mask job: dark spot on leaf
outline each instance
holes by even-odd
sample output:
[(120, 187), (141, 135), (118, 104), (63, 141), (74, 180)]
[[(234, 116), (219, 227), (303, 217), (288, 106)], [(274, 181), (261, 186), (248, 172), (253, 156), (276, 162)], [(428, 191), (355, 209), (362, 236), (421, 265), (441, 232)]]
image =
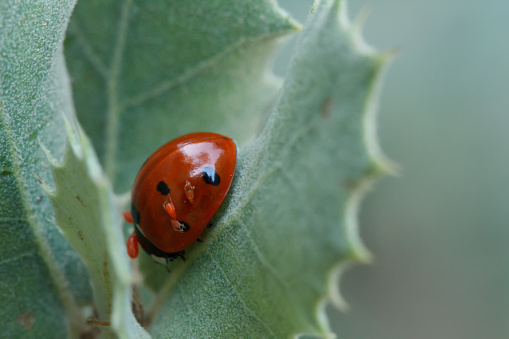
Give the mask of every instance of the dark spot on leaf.
[(168, 195), (170, 192), (170, 190), (166, 183), (164, 181), (160, 181), (157, 185), (156, 189), (163, 195)]
[(138, 296), (138, 292), (139, 294), (138, 288), (133, 288), (131, 304), (131, 309), (135, 317), (141, 325), (146, 325), (145, 322), (145, 314), (142, 302), (141, 301)]
[(330, 118), (332, 111), (332, 99), (329, 97), (327, 97), (322, 104), (321, 115), (324, 120), (328, 120)]
[(202, 173), (203, 175), (203, 180), (208, 184), (213, 185), (211, 186), (216, 186), (220, 184), (220, 177), (214, 169), (213, 167), (208, 166), (206, 167), (205, 167)]
[(42, 186), (43, 182), (42, 179), (34, 173), (33, 172), (34, 177), (38, 180), (39, 184), (41, 184)]
[(80, 230), (78, 230), (78, 236), (82, 242), (83, 240), (84, 242), (84, 239), (82, 234)]
[(26, 311), (26, 312), (22, 314), (17, 317), (17, 321), (23, 326), (26, 331), (31, 330), (35, 321), (35, 319), (33, 315), (30, 311)]
[(0, 176), (5, 176), (14, 174), (13, 173), (13, 172), (9, 170), (1, 170), (0, 172)]
[(349, 179), (347, 179), (343, 180), (343, 187), (349, 191), (351, 191), (355, 190), (358, 186), (358, 181), (355, 180), (351, 178)]
[[(108, 263), (107, 261), (103, 261), (103, 265), (102, 269), (103, 277), (104, 280), (102, 281), (106, 284), (109, 284), (110, 282), (110, 276), (109, 272)], [(104, 254), (104, 257), (108, 257), (108, 253), (106, 251)]]
[(76, 199), (79, 201), (82, 206), (86, 206), (85, 205), (83, 201), (79, 195), (76, 195)]

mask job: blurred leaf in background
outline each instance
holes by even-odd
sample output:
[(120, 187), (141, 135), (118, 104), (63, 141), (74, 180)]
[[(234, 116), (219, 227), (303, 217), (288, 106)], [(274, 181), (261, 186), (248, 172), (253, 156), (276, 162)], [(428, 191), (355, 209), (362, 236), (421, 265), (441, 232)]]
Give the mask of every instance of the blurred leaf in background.
[[(370, 9), (365, 31), (366, 39), (382, 50), (397, 47), (401, 50), (388, 75), (381, 102), (379, 131), (382, 147), (389, 156), (401, 165), (401, 176), (385, 179), (368, 198), (362, 210), (360, 221), (361, 234), (374, 256), (374, 265), (358, 267), (345, 275), (342, 290), (351, 308), (346, 315), (330, 309), (332, 327), (339, 337), (364, 338), (509, 338), (509, 262), (506, 257), (509, 246), (509, 159), (507, 155), (509, 116), (509, 46), (507, 42), (509, 3), (502, 1), (482, 2), (453, 0), (444, 2), (431, 1), (359, 1), (349, 1), (350, 13), (358, 13), (365, 5)], [(297, 19), (305, 18), (310, 1), (280, 1)]]

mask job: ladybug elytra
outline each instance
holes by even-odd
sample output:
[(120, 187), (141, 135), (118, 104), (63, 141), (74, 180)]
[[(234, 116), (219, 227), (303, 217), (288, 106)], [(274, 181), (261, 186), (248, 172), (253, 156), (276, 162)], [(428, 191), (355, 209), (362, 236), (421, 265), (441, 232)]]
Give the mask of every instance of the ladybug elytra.
[(138, 254), (138, 243), (156, 261), (163, 263), (173, 260), (183, 255), (184, 250), (198, 239), (204, 230), (210, 223), (222, 204), (229, 190), (235, 171), (237, 153), (236, 146), (231, 138), (215, 133), (199, 132), (181, 136), (167, 143), (154, 152), (143, 165), (137, 175), (133, 185), (131, 197), (131, 212), (124, 212), (125, 219), (134, 224), (134, 231), (127, 241), (127, 249), (130, 257), (136, 258)]

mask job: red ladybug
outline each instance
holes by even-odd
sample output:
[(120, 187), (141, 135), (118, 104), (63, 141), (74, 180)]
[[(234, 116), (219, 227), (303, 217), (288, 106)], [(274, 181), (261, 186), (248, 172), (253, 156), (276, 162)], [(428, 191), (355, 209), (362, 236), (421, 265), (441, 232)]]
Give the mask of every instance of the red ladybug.
[(184, 254), (183, 250), (195, 242), (209, 224), (221, 205), (230, 187), (234, 175), (237, 155), (236, 145), (231, 138), (215, 133), (199, 132), (181, 136), (167, 143), (154, 152), (141, 167), (134, 182), (131, 199), (131, 212), (124, 212), (126, 220), (134, 224), (134, 231), (127, 241), (127, 252), (132, 259), (138, 256), (138, 243), (155, 260), (162, 263), (173, 260)]

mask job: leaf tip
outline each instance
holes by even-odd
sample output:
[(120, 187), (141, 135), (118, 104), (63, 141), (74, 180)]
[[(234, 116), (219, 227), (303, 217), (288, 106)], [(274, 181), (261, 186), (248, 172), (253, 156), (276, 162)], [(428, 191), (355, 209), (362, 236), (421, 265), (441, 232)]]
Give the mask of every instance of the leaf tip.
[(78, 123), (76, 127), (76, 129), (73, 125), (69, 119), (65, 116), (64, 117), (64, 121), (66, 130), (67, 140), (67, 147), (72, 149), (75, 155), (79, 158), (83, 158), (81, 143), (80, 143), (82, 131), (80, 129)]
[(346, 260), (339, 263), (331, 272), (329, 277), (328, 290), (328, 301), (337, 309), (343, 312), (348, 312), (350, 308), (348, 304), (344, 298), (341, 294), (339, 286), (340, 286), (342, 276), (345, 271), (352, 266), (351, 260)]
[(58, 161), (53, 155), (49, 149), (43, 144), (42, 140), (38, 137), (38, 143), (45, 155), (52, 168), (62, 167), (62, 162)]
[(329, 339), (335, 339), (337, 338), (336, 334), (331, 331), (330, 328), (329, 321), (326, 310), (327, 306), (330, 302), (330, 300), (326, 298), (324, 298), (319, 301), (317, 309), (317, 318), (321, 328), (320, 327), (321, 331), (319, 334), (320, 335), (324, 338)]
[(300, 32), (302, 29), (302, 25), (295, 19), (284, 9), (281, 7), (275, 2), (275, 6), (279, 14), (285, 22), (285, 27), (284, 31), (289, 32)]
[(363, 243), (358, 232), (358, 219), (357, 217), (360, 204), (366, 192), (371, 186), (377, 177), (372, 173), (373, 169), (370, 174), (369, 172), (356, 186), (351, 192), (347, 203), (346, 218), (346, 224), (347, 236), (350, 244), (349, 257), (353, 262), (366, 263), (370, 263), (372, 260), (372, 255)]
[(363, 29), (368, 18), (371, 13), (371, 6), (369, 5), (365, 5), (359, 12), (352, 22), (352, 31), (356, 32), (358, 35), (362, 35)]
[(288, 16), (287, 19), (287, 24), (290, 32), (298, 32), (302, 31), (303, 27), (297, 20), (290, 16)]
[(374, 162), (373, 167), (374, 174), (378, 177), (387, 175), (394, 176), (399, 176), (401, 173), (401, 167), (399, 164), (384, 156), (381, 156)]

